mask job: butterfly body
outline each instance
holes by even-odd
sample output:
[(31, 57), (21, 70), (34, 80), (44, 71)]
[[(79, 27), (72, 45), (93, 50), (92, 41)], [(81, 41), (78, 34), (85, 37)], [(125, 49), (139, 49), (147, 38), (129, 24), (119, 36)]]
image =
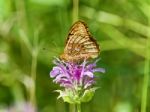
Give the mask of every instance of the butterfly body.
[(68, 36), (66, 41), (66, 45), (63, 53), (60, 57), (62, 60), (70, 62), (70, 61), (73, 62), (78, 62), (84, 60), (84, 59), (95, 58), (97, 57), (100, 51), (99, 46), (94, 38), (93, 38), (88, 30), (88, 29), (87, 25), (83, 22), (81, 21), (77, 21), (71, 28)]

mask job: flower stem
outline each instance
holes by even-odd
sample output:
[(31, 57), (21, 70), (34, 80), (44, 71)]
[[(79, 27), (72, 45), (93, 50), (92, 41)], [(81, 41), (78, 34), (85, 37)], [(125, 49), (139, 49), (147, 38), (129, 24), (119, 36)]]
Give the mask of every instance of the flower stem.
[(77, 112), (81, 112), (81, 104), (77, 104)]
[[(150, 45), (150, 39), (148, 35), (146, 42), (146, 46), (145, 57), (146, 55), (145, 61), (144, 72), (143, 85), (142, 90), (141, 105), (141, 112), (147, 112), (146, 107), (147, 109), (147, 102), (148, 88), (149, 82), (150, 68), (149, 70), (150, 66), (150, 53), (149, 49)], [(150, 19), (148, 16), (148, 21), (149, 19), (148, 24), (149, 26), (150, 24)]]
[(78, 14), (79, 10), (78, 12), (79, 8), (79, 0), (73, 0), (73, 23), (78, 20)]
[(74, 104), (70, 104), (69, 107), (69, 112), (76, 112), (76, 105)]
[(35, 93), (36, 89), (35, 91), (36, 88), (35, 87), (36, 83), (35, 85), (36, 81), (36, 75), (37, 61), (37, 52), (34, 52), (33, 50), (32, 58), (31, 71), (31, 76), (33, 83), (31, 84), (33, 84), (31, 88), (30, 89), (30, 99), (29, 99), (31, 103), (35, 106), (36, 104), (36, 100)]
[(149, 71), (150, 73), (149, 69), (150, 65), (149, 59), (150, 61), (150, 54), (149, 49), (150, 43), (150, 39), (148, 38), (146, 42), (146, 56), (145, 63), (144, 72), (143, 85), (142, 90), (141, 105), (141, 112), (146, 112), (147, 110), (146, 111), (147, 103), (147, 97), (148, 91), (149, 77)]

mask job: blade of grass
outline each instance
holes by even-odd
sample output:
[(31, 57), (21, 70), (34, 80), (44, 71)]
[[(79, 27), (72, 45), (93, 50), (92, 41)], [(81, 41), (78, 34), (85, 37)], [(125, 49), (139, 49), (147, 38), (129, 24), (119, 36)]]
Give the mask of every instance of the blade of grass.
[[(18, 19), (17, 21), (18, 25), (17, 23), (17, 29), (18, 33), (21, 38), (20, 39), (21, 43), (23, 42), (29, 50), (31, 54), (32, 58), (31, 65), (31, 79), (33, 82), (30, 86), (30, 88), (26, 88), (29, 93), (28, 94), (29, 99), (28, 99), (30, 103), (34, 106), (36, 106), (36, 96), (35, 91), (36, 91), (35, 87), (36, 83), (36, 74), (37, 64), (38, 48), (38, 39), (37, 32), (34, 32), (34, 29), (31, 21), (30, 14), (28, 11), (29, 11), (29, 2), (26, 0), (24, 1), (16, 0), (15, 4), (16, 6), (17, 12), (18, 10), (17, 15)], [(31, 38), (33, 38), (33, 44), (28, 40)]]
[[(150, 63), (150, 49), (149, 51), (150, 45), (150, 37), (149, 37), (146, 42), (146, 46), (145, 44), (146, 48), (146, 53), (145, 53), (147, 58), (145, 59), (144, 74), (143, 83), (142, 90), (141, 105), (141, 112), (147, 112), (147, 108), (146, 110), (147, 106), (147, 101), (148, 97), (147, 99), (148, 91), (149, 79), (150, 69), (149, 71)], [(142, 5), (141, 9), (143, 12), (147, 17), (148, 18), (148, 22), (150, 22), (150, 13), (149, 15), (150, 8), (150, 4), (146, 3), (148, 4), (142, 2), (141, 1)]]
[(73, 19), (73, 23), (78, 20), (78, 16), (79, 8), (79, 0), (73, 0), (73, 13), (72, 11), (73, 17), (72, 15)]
[(85, 6), (83, 6), (81, 12), (83, 14), (81, 15), (90, 19), (96, 18), (96, 20), (102, 23), (105, 23), (116, 26), (124, 26), (133, 31), (144, 36), (148, 36), (146, 37), (150, 38), (150, 27), (148, 26), (133, 20), (125, 18), (123, 18), (115, 14), (110, 13), (103, 11), (99, 11), (97, 12), (94, 8)]
[[(141, 46), (141, 44), (131, 40), (132, 39), (127, 38), (124, 34), (120, 32), (115, 28), (109, 25), (101, 25), (100, 29), (105, 33), (113, 40), (120, 45), (125, 47), (129, 49), (131, 51), (139, 55), (140, 56), (145, 57), (143, 58), (147, 58), (145, 55), (145, 50), (143, 46), (142, 44)], [(109, 30), (109, 34), (108, 32)]]
[(149, 46), (150, 41), (150, 37), (146, 43), (146, 56), (144, 69), (144, 73), (143, 84), (142, 90), (141, 105), (141, 112), (147, 112), (146, 108), (147, 106), (147, 99), (148, 91), (149, 77), (149, 72), (150, 62), (149, 64), (150, 58), (150, 54), (149, 50), (150, 44)]
[[(99, 44), (101, 49), (102, 49), (102, 51), (115, 50), (121, 49), (125, 49), (126, 47), (118, 44), (114, 44), (114, 41), (110, 40), (107, 40), (103, 41), (98, 41)], [(109, 45), (109, 46), (108, 47), (108, 45)]]

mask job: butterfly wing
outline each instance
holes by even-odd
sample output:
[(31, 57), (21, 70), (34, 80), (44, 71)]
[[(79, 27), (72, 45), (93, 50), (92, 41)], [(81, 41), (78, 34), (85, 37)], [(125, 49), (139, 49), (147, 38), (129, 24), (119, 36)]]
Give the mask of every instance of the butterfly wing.
[(79, 35), (84, 36), (89, 35), (88, 27), (87, 26), (84, 22), (80, 21), (76, 21), (78, 22), (74, 23), (69, 32), (68, 36), (66, 40), (66, 44), (67, 44), (70, 38), (77, 38), (75, 37), (74, 36), (74, 35), (78, 35), (81, 34)]
[(78, 60), (86, 58), (94, 58), (98, 56), (100, 50), (98, 45), (95, 39), (93, 38), (88, 30), (88, 29), (87, 25), (83, 22), (81, 21), (76, 22), (71, 28), (68, 36), (68, 38), (67, 36), (66, 46), (64, 50), (64, 53), (68, 55), (66, 56), (70, 56), (73, 60)]

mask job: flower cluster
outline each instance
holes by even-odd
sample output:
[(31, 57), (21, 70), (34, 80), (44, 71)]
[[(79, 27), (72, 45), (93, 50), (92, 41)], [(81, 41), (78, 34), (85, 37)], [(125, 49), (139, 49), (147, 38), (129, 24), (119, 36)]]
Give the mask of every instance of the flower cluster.
[(63, 91), (59, 90), (55, 90), (60, 93), (59, 97), (58, 98), (62, 97), (65, 102), (72, 103), (77, 103), (86, 102), (90, 100), (91, 100), (92, 96), (93, 96), (96, 89), (96, 87), (93, 87), (93, 85), (95, 82), (95, 77), (94, 73), (97, 72), (105, 73), (104, 72), (106, 71), (102, 68), (96, 68), (96, 63), (98, 60), (93, 63), (87, 62), (89, 61), (84, 60), (84, 62), (80, 64), (79, 63), (65, 62), (62, 61), (58, 59), (54, 60), (54, 62), (55, 65), (50, 73), (50, 77), (54, 78), (54, 80), (53, 81), (58, 84), (60, 84), (60, 86), (65, 88), (65, 90)]

